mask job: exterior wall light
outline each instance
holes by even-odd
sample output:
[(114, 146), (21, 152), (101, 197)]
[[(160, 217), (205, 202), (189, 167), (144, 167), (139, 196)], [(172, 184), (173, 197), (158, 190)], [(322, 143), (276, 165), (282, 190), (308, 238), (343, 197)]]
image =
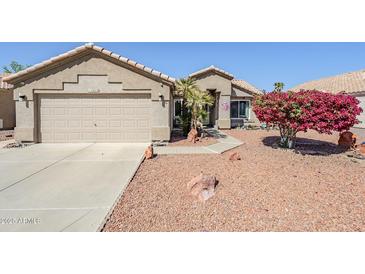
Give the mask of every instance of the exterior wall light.
[(19, 101), (25, 101), (27, 97), (26, 96), (26, 95), (19, 94)]
[(160, 91), (158, 94), (160, 100), (161, 102), (163, 100), (163, 96)]

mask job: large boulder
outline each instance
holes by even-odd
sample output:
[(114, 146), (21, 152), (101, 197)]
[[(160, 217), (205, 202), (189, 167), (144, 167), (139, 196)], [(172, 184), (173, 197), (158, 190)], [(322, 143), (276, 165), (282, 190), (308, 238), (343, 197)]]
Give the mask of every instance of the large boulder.
[(356, 135), (349, 131), (345, 131), (345, 132), (340, 133), (340, 137), (338, 141), (338, 145), (344, 148), (349, 149), (352, 147), (354, 147), (356, 143)]
[(200, 174), (200, 175), (194, 178), (190, 181), (187, 184), (187, 188), (190, 194), (191, 195), (197, 199), (202, 202), (204, 202), (213, 196), (214, 196), (215, 192), (215, 188), (217, 183), (215, 177), (213, 176), (206, 175)]
[(192, 128), (188, 134), (188, 137), (187, 138), (189, 142), (191, 142), (195, 143), (197, 141), (198, 135), (198, 131), (196, 129)]
[(147, 147), (147, 150), (146, 148), (144, 155), (145, 153), (145, 158), (148, 159), (152, 159), (154, 154), (153, 153), (153, 148), (151, 145)]

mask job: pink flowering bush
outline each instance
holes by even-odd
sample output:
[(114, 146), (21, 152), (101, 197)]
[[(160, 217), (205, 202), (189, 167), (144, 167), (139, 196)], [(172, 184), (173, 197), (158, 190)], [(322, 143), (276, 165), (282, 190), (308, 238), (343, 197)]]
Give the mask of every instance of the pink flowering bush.
[(294, 147), (296, 133), (302, 131), (306, 132), (309, 128), (321, 133), (331, 134), (334, 130), (339, 132), (347, 130), (359, 121), (355, 118), (363, 111), (359, 106), (359, 100), (352, 96), (341, 93), (335, 95), (330, 93), (313, 90), (303, 91), (305, 90), (296, 93), (292, 92), (272, 92), (256, 97), (253, 106), (253, 110), (260, 121), (265, 123), (269, 126), (279, 126), (281, 137), (281, 146), (289, 148)]

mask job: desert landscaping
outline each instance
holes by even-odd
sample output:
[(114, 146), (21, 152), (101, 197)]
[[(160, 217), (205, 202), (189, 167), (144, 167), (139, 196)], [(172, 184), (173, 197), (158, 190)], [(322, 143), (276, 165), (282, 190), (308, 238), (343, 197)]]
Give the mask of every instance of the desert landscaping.
[(206, 146), (217, 143), (217, 141), (213, 137), (208, 135), (204, 137), (196, 138), (198, 139), (194, 142), (189, 141), (181, 132), (173, 132), (171, 136), (171, 138), (168, 144), (170, 146)]
[[(224, 132), (243, 141), (243, 145), (222, 154), (196, 155), (160, 155), (150, 160), (145, 160), (130, 183), (105, 226), (104, 231), (365, 231), (365, 167), (364, 160), (358, 160), (348, 156), (349, 152), (344, 151), (337, 146), (338, 132), (332, 135), (320, 134), (313, 131), (298, 133), (296, 150), (281, 149), (275, 146), (280, 136), (278, 130), (238, 130), (232, 129)], [(202, 173), (215, 176), (218, 183), (213, 197), (204, 202), (194, 199), (187, 189), (187, 182)], [(236, 152), (240, 154), (242, 160), (230, 161), (229, 156)]]

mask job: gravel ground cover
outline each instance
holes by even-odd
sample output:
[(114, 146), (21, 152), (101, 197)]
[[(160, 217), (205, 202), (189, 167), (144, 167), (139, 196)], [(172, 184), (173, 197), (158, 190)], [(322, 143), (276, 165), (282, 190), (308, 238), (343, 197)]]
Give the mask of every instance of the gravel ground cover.
[(218, 142), (214, 137), (208, 136), (202, 137), (195, 143), (189, 142), (185, 136), (178, 132), (173, 132), (170, 142), (169, 141), (168, 146), (206, 146), (217, 143)]
[(4, 141), (6, 140), (13, 139), (14, 137), (14, 130), (0, 130), (0, 141)]
[[(249, 131), (231, 130), (225, 132), (246, 142), (239, 147), (220, 155), (173, 155), (159, 156), (152, 160), (144, 161), (116, 207), (105, 227), (104, 231), (365, 231), (365, 165), (354, 161), (337, 148), (338, 135), (321, 135), (314, 132), (302, 133), (298, 136), (298, 153), (289, 150), (275, 149), (271, 146), (278, 140), (278, 131), (253, 130)], [(186, 183), (201, 172), (215, 176), (219, 182), (214, 196), (204, 203), (193, 200), (186, 191)], [(227, 159), (232, 152), (239, 152), (243, 160), (231, 162)], [(305, 151), (314, 151), (326, 152), (322, 155), (308, 155)]]

